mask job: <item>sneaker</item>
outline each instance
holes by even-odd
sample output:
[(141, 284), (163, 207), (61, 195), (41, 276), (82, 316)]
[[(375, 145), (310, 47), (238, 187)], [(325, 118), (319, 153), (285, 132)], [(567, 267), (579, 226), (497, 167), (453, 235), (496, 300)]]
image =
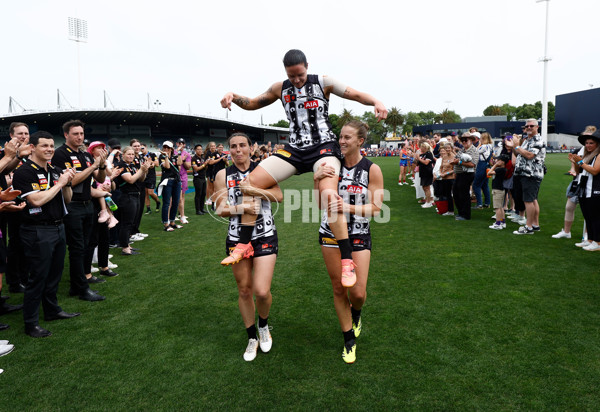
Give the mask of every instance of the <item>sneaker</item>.
[(341, 261), (342, 265), (341, 284), (345, 287), (349, 288), (354, 286), (356, 282), (356, 275), (355, 271), (356, 265), (352, 259), (342, 259)]
[(401, 186), (404, 184), (402, 182), (398, 182), (398, 185)]
[(141, 237), (145, 238), (149, 236), (148, 234), (142, 233), (136, 233), (135, 236)]
[(344, 348), (342, 354), (343, 361), (350, 364), (355, 362), (356, 358), (356, 343), (355, 339), (353, 339), (348, 342), (344, 344)]
[[(496, 214), (493, 214), (491, 217), (492, 220), (495, 220), (496, 218)], [(508, 216), (505, 217), (510, 218)]]
[(443, 214), (441, 215), (443, 216), (454, 216), (454, 213), (452, 212), (447, 212)]
[(112, 256), (114, 255), (110, 254), (108, 255), (108, 259), (110, 259), (114, 257)]
[(477, 205), (473, 207), (471, 208), (473, 209), (483, 209), (483, 206), (481, 205)]
[(600, 246), (597, 242), (593, 241), (587, 246), (583, 247), (583, 250), (590, 251), (598, 251), (600, 250)]
[(571, 238), (571, 234), (570, 232), (568, 233), (561, 229), (562, 230), (558, 233), (554, 235), (552, 235), (552, 238), (558, 239), (559, 238), (565, 238), (569, 239)]
[(492, 225), (488, 227), (491, 229), (498, 230), (502, 230), (504, 228), (502, 223), (499, 223), (497, 222)]
[(588, 240), (582, 240), (582, 242), (574, 244), (576, 245), (574, 246), (581, 247), (586, 247), (590, 245), (592, 243)]
[(538, 226), (532, 225), (532, 228), (534, 232), (538, 232), (542, 230), (541, 229), (540, 226)]
[(106, 270), (104, 270), (100, 271), (100, 275), (108, 277), (114, 277), (118, 276), (118, 274), (114, 272), (110, 269)]
[(144, 240), (145, 238), (141, 236), (134, 235), (130, 237), (129, 242), (132, 242)]
[(355, 337), (358, 337), (360, 334), (362, 330), (362, 317), (359, 317), (358, 324), (356, 324), (353, 320), (352, 325), (352, 326), (354, 333)]
[(149, 209), (147, 209), (145, 213), (145, 215), (150, 215), (151, 214), (151, 210)]
[(14, 347), (15, 346), (11, 344), (8, 344), (0, 346), (0, 356), (3, 356), (8, 354), (13, 351)]
[(114, 269), (118, 267), (118, 265), (113, 263), (109, 261), (108, 262), (108, 268), (110, 269)]
[(178, 215), (175, 219), (175, 221), (180, 221), (180, 217)]
[(9, 341), (7, 340), (0, 340), (0, 346), (4, 346), (9, 344)]
[(258, 349), (259, 343), (257, 339), (249, 339), (249, 341), (246, 349), (244, 353), (243, 357), (245, 361), (252, 361), (256, 358)]
[(161, 204), (159, 201), (156, 205), (155, 211), (156, 213), (160, 212), (161, 208)]
[(99, 214), (98, 221), (100, 223), (105, 223), (110, 217), (110, 215), (106, 210), (102, 209)]
[(424, 208), (429, 208), (433, 207), (433, 203), (429, 202), (424, 203), (421, 207)]
[(260, 349), (264, 353), (265, 353), (269, 352), (272, 346), (272, 337), (269, 328), (268, 324), (267, 326), (266, 326), (262, 328), (258, 327)]
[(119, 221), (112, 215), (109, 217), (108, 224), (108, 228), (112, 228), (116, 226), (117, 225)]
[(183, 224), (187, 224), (190, 222), (188, 221), (186, 216), (182, 216), (181, 219), (181, 223)]
[(517, 224), (522, 225), (526, 225), (527, 220), (526, 217), (519, 217), (511, 219), (511, 221)]
[(225, 266), (236, 264), (244, 258), (248, 258), (254, 256), (254, 250), (250, 242), (246, 244), (238, 243), (235, 247), (230, 253), (230, 255), (221, 261), (221, 264)]
[(99, 272), (99, 269), (95, 267), (91, 267), (91, 273), (95, 273)]
[(518, 230), (513, 231), (513, 234), (519, 235), (523, 235), (528, 234), (530, 235), (534, 233), (534, 230), (531, 228), (526, 227), (528, 226), (520, 226)]

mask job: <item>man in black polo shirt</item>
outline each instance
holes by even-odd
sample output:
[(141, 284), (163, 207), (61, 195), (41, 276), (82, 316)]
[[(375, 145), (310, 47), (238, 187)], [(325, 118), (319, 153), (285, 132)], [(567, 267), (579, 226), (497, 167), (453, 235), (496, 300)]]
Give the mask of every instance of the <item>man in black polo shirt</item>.
[(85, 274), (84, 265), (84, 257), (91, 235), (94, 216), (94, 209), (91, 200), (91, 182), (92, 176), (98, 183), (103, 183), (105, 179), (105, 169), (106, 151), (94, 159), (89, 153), (78, 151), (84, 140), (84, 123), (78, 120), (70, 120), (63, 125), (63, 130), (66, 141), (64, 145), (56, 149), (52, 161), (52, 165), (61, 169), (74, 169), (76, 174), (72, 181), (72, 188), (73, 194), (71, 202), (67, 206), (68, 214), (64, 220), (67, 244), (69, 249), (70, 277), (70, 289), (69, 294), (73, 296), (78, 295), (80, 299), (88, 301), (97, 301), (102, 300), (106, 298), (90, 290)]
[(207, 164), (203, 156), (203, 149), (201, 144), (197, 144), (194, 148), (195, 152), (194, 156), (192, 157), (191, 164), (193, 172), (193, 182), (195, 190), (195, 198), (194, 196), (196, 215), (202, 215), (206, 213), (204, 209), (206, 193), (206, 170)]
[(71, 200), (72, 192), (70, 185), (76, 172), (72, 169), (65, 170), (61, 175), (58, 169), (48, 164), (54, 153), (54, 137), (48, 132), (40, 131), (33, 134), (30, 139), (32, 150), (29, 160), (14, 172), (13, 187), (21, 191), (23, 199), (27, 200), (27, 206), (21, 213), (21, 237), (24, 247), (24, 253), (30, 264), (29, 277), (24, 294), (23, 312), (25, 325), (25, 333), (33, 337), (47, 337), (52, 333), (38, 325), (40, 301), (43, 307), (46, 321), (72, 318), (81, 314), (64, 312), (59, 305), (56, 294), (63, 270), (66, 250), (65, 229), (62, 220), (66, 213), (65, 204)]

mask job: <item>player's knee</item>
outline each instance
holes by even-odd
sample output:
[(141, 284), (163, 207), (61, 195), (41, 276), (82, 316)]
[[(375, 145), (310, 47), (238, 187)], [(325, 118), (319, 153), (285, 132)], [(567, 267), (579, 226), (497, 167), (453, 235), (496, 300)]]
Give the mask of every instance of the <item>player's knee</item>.
[(270, 290), (266, 288), (262, 289), (259, 289), (255, 290), (255, 296), (258, 302), (259, 301), (267, 301), (269, 298), (271, 294)]
[(252, 289), (249, 287), (239, 287), (238, 289), (239, 297), (240, 299), (245, 300), (252, 300)]
[(354, 302), (360, 303), (361, 305), (359, 306), (362, 306), (366, 300), (367, 293), (365, 289), (362, 289), (352, 288), (350, 292), (352, 299), (350, 299)]

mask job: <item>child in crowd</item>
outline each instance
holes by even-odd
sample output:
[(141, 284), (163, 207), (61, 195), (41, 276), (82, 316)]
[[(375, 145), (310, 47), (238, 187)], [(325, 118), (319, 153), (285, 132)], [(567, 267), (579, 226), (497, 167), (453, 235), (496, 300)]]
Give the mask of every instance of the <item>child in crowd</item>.
[(507, 154), (501, 154), (496, 160), (494, 164), (487, 174), (493, 176), (492, 185), (492, 190), (493, 206), (496, 212), (496, 222), (489, 227), (490, 229), (499, 230), (506, 228), (504, 206), (505, 206), (506, 190), (504, 187), (504, 182), (506, 174), (506, 163), (510, 160)]

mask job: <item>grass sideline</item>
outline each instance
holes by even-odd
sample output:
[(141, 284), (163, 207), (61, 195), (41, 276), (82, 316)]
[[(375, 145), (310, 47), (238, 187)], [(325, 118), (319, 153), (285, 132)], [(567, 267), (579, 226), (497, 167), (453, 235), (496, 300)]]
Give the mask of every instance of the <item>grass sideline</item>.
[[(242, 360), (246, 337), (237, 306), (237, 292), (230, 268), (221, 267), (226, 226), (206, 216), (193, 216), (193, 195), (187, 195), (186, 206), (191, 223), (175, 233), (162, 232), (158, 213), (143, 217), (142, 230), (151, 236), (136, 245), (143, 254), (129, 258), (114, 254), (120, 276), (96, 287), (108, 300), (91, 304), (68, 296), (68, 262), (59, 291), (59, 302), (65, 310), (84, 313), (76, 319), (40, 324), (55, 333), (51, 338), (33, 339), (24, 335), (21, 313), (0, 317), (12, 327), (0, 335), (17, 346), (10, 355), (0, 358), (0, 408), (7, 411), (32, 410), (246, 410), (252, 407), (269, 410), (515, 410), (596, 410), (600, 405), (600, 302), (598, 254), (584, 252), (573, 245), (580, 237), (583, 219), (578, 209), (571, 240), (550, 238), (561, 229), (564, 214), (565, 190), (568, 183), (566, 155), (547, 155), (548, 172), (540, 191), (542, 231), (531, 236), (514, 236), (515, 223), (501, 231), (490, 231), (492, 210), (473, 210), (473, 220), (460, 223), (417, 205), (413, 188), (397, 185), (397, 158), (372, 159), (382, 167), (386, 188), (391, 191), (389, 223), (372, 225), (374, 245), (363, 328), (357, 343), (357, 363), (348, 366), (341, 361), (342, 338), (332, 301), (330, 284), (317, 243), (318, 223), (284, 223), (282, 210), (276, 215), (280, 248), (273, 284), (273, 306), (270, 318), (274, 343), (271, 353), (261, 354), (250, 364)], [(311, 188), (310, 174), (286, 180), (282, 188)], [(22, 295), (12, 295), (9, 303), (21, 303)], [(300, 211), (293, 211), (294, 222), (300, 221)]]

